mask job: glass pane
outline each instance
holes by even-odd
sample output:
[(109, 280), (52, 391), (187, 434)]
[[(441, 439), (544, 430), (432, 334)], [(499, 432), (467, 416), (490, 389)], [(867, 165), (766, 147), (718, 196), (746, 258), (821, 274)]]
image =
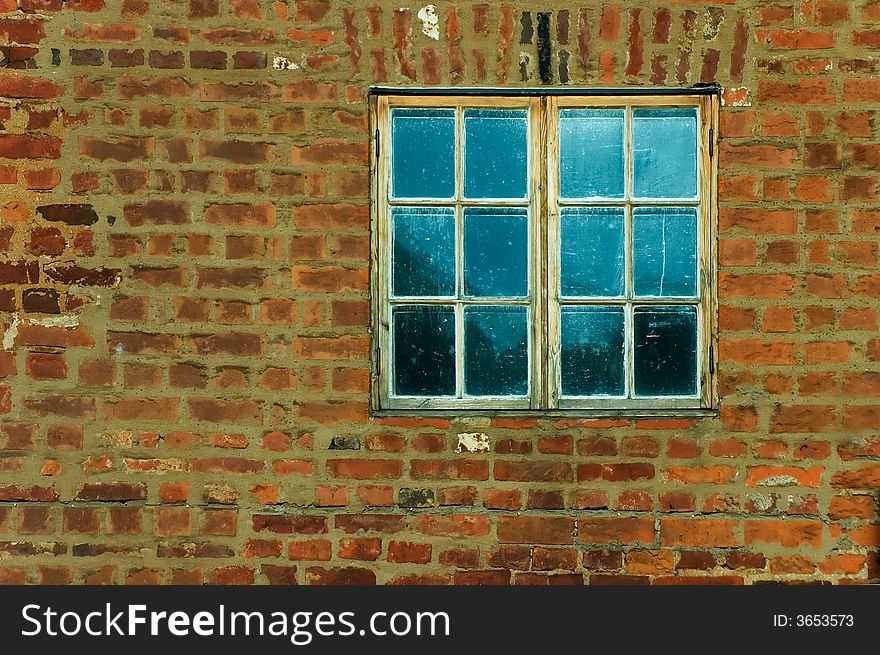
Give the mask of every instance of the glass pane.
[(653, 207), (642, 207), (634, 209), (633, 220), (633, 243), (634, 293), (638, 296), (697, 296), (697, 214), (695, 208)]
[(634, 311), (634, 379), (636, 396), (691, 396), (697, 394), (697, 320), (695, 307), (636, 307)]
[(587, 110), (561, 110), (559, 123), (560, 185), (561, 196), (567, 198), (623, 198), (624, 191), (624, 109), (591, 109)]
[(468, 198), (511, 198), (519, 199), (527, 197), (527, 110), (500, 110), (466, 109), (464, 113), (465, 146), (464, 175), (464, 195)]
[(561, 372), (562, 394), (566, 396), (625, 396), (624, 355), (624, 312), (623, 307), (569, 306), (561, 308)]
[(395, 109), (392, 113), (392, 196), (398, 198), (451, 198), (455, 196), (455, 109)]
[(393, 296), (453, 296), (455, 291), (455, 217), (453, 208), (440, 208), (396, 207), (392, 209), (393, 231)]
[(423, 396), (446, 396), (455, 395), (455, 320), (453, 307), (443, 306), (412, 305), (395, 307), (393, 311), (394, 385), (395, 395)]
[(528, 294), (528, 246), (527, 242), (528, 228), (528, 214), (526, 208), (491, 208), (473, 207), (464, 209), (464, 269), (465, 295), (484, 297), (522, 297)]
[(465, 393), (474, 396), (525, 396), (528, 392), (528, 332), (526, 307), (494, 307), (466, 307), (464, 316), (465, 342)]
[(696, 198), (697, 192), (697, 108), (644, 108), (633, 110), (632, 134), (634, 161), (634, 196), (647, 198)]
[(563, 296), (622, 296), (625, 290), (624, 283), (625, 258), (624, 253), (624, 208), (594, 208), (563, 208), (561, 212), (561, 269), (560, 276), (561, 292)]

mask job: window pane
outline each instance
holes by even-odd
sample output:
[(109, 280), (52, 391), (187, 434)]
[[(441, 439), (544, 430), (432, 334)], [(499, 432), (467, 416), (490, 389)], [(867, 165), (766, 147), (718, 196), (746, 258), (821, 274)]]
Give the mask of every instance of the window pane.
[(622, 307), (569, 306), (561, 308), (561, 374), (562, 394), (566, 396), (625, 396), (624, 357), (624, 311)]
[(498, 110), (466, 109), (464, 113), (465, 146), (464, 175), (464, 195), (468, 198), (525, 198), (527, 194), (527, 110)]
[(647, 198), (695, 198), (697, 194), (697, 108), (644, 108), (633, 110), (632, 134), (634, 162), (634, 196)]
[(633, 243), (634, 293), (638, 296), (697, 296), (697, 243), (696, 239), (697, 223), (697, 213), (695, 208), (654, 207), (642, 207), (634, 209), (633, 220)]
[(562, 296), (622, 296), (624, 292), (624, 208), (594, 208), (562, 208), (560, 221), (561, 241), (560, 251), (561, 255), (560, 287)]
[(393, 231), (393, 295), (398, 296), (453, 296), (455, 291), (455, 217), (453, 208), (440, 208), (396, 207), (392, 209)]
[(392, 195), (397, 198), (451, 198), (455, 196), (455, 109), (394, 109), (392, 115)]
[(567, 198), (623, 198), (624, 191), (624, 109), (591, 109), (587, 110), (561, 110), (559, 123), (560, 185), (561, 196)]
[(494, 307), (466, 307), (464, 316), (465, 342), (465, 391), (466, 395), (522, 396), (528, 393), (528, 332), (526, 307)]
[(690, 396), (697, 394), (697, 320), (695, 307), (636, 307), (634, 311), (634, 379), (636, 396)]
[(464, 209), (464, 269), (465, 295), (483, 297), (522, 297), (528, 294), (528, 246), (527, 242), (528, 228), (528, 216), (526, 208), (481, 208), (473, 207)]
[(398, 395), (423, 396), (446, 396), (455, 395), (455, 325), (454, 308), (447, 306), (412, 305), (395, 307), (393, 313), (394, 393)]

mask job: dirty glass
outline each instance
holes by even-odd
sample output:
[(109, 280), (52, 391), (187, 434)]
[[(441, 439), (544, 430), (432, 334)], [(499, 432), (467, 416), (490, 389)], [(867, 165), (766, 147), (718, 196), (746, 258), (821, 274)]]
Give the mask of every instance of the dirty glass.
[(527, 161), (528, 155), (527, 134), (528, 124), (526, 110), (510, 110), (466, 109), (463, 116), (465, 141), (464, 154), (464, 196), (469, 199), (484, 198), (522, 199), (527, 196)]
[(624, 208), (562, 208), (560, 220), (560, 267), (560, 288), (562, 296), (622, 296), (624, 292), (624, 270), (625, 266), (624, 247)]
[(455, 197), (455, 140), (456, 122), (454, 109), (393, 109), (392, 114), (392, 198), (439, 198), (446, 199)]
[(453, 208), (439, 207), (394, 207), (392, 211), (393, 235), (393, 295), (398, 296), (453, 296), (455, 292), (455, 216)]
[(450, 306), (405, 305), (395, 307), (393, 311), (394, 375), (394, 394), (406, 396), (455, 396), (455, 322), (454, 309)]
[(511, 306), (470, 306), (465, 308), (464, 321), (464, 350), (465, 394), (475, 396), (522, 396), (528, 394), (528, 339), (527, 308)]
[(684, 296), (693, 297), (697, 295), (697, 213), (695, 208), (659, 207), (641, 207), (635, 209), (633, 215), (633, 271), (634, 292), (636, 296)]
[(635, 307), (633, 316), (634, 332), (634, 387), (636, 396), (689, 396), (697, 394), (697, 319), (695, 307), (652, 306), (654, 307)]
[(632, 135), (634, 166), (634, 196), (641, 198), (696, 198), (697, 192), (697, 108), (638, 108), (633, 110)]
[(624, 109), (567, 109), (560, 111), (559, 129), (560, 193), (563, 198), (622, 198), (624, 194)]
[(624, 311), (622, 307), (569, 306), (561, 308), (561, 383), (563, 396), (625, 396), (624, 351)]
[(464, 292), (466, 296), (487, 297), (525, 297), (528, 292), (528, 246), (527, 242), (528, 222), (526, 208), (496, 208), (470, 207), (464, 209)]

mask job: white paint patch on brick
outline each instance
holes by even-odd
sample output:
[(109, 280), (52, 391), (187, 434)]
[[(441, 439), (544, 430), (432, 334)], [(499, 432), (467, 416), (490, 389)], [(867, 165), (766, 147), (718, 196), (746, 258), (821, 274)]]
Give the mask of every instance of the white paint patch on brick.
[(797, 485), (798, 481), (795, 477), (788, 475), (779, 475), (766, 478), (760, 482), (760, 486), (782, 486)]
[(15, 339), (18, 333), (18, 327), (20, 320), (18, 316), (14, 316), (12, 322), (9, 327), (3, 335), (2, 346), (4, 350), (12, 350)]
[(117, 447), (131, 447), (134, 441), (133, 434), (130, 430), (126, 430), (110, 430), (106, 431), (100, 435), (100, 442), (102, 446)]
[(458, 437), (458, 445), (455, 451), (460, 453), (467, 452), (477, 453), (482, 452), (489, 452), (490, 448), (488, 436), (482, 433), (461, 433), (457, 435)]
[[(178, 458), (166, 458), (162, 459), (154, 460), (155, 464), (155, 468), (150, 468), (150, 473), (162, 475), (170, 471), (174, 472), (183, 471), (184, 469), (182, 460)], [(140, 460), (128, 458), (124, 458), (123, 462), (127, 471), (132, 472), (138, 472), (142, 469), (137, 468)]]
[(721, 96), (722, 106), (748, 107), (752, 105), (749, 95), (749, 89), (746, 87), (740, 87), (736, 88), (729, 88), (724, 90)]
[(273, 60), (273, 68), (277, 70), (294, 70), (299, 69), (299, 66), (286, 58), (282, 56), (278, 55), (274, 55)]
[(423, 7), (418, 11), (417, 16), (422, 22), (422, 32), (431, 39), (439, 40), (439, 19), (436, 12), (436, 7), (430, 4)]
[(40, 319), (30, 319), (30, 322), (45, 327), (57, 327), (69, 329), (74, 328), (79, 326), (79, 317), (74, 314), (65, 314), (63, 315), (51, 316)]
[(772, 504), (772, 500), (764, 496), (759, 495), (749, 494), (748, 499), (753, 502), (756, 507), (759, 511), (766, 511), (771, 508)]
[[(27, 323), (46, 327), (55, 327), (69, 329), (79, 327), (79, 317), (74, 314), (65, 314), (63, 315), (51, 316), (43, 318), (34, 318), (28, 319)], [(18, 329), (22, 322), (19, 316), (14, 316), (12, 322), (3, 335), (2, 342), (2, 350), (13, 350), (15, 340), (18, 334)]]

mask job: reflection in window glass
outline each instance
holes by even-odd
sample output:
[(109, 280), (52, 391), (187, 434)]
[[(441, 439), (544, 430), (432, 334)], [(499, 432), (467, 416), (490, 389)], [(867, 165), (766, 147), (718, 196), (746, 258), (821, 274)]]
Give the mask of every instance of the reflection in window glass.
[(565, 198), (623, 198), (624, 191), (624, 109), (619, 109), (560, 110), (559, 131), (560, 180), (560, 195)]
[(451, 198), (455, 196), (455, 132), (456, 122), (454, 109), (395, 109), (392, 113), (392, 196), (398, 198)]
[(697, 320), (695, 307), (652, 306), (654, 307), (635, 307), (633, 316), (634, 332), (634, 380), (636, 396), (688, 396), (697, 394)]
[(464, 317), (465, 343), (464, 348), (465, 394), (475, 396), (522, 396), (528, 394), (528, 332), (527, 307), (489, 306), (466, 307)]
[(695, 296), (697, 292), (697, 214), (695, 208), (655, 207), (643, 207), (634, 209), (633, 220), (633, 241), (634, 291), (637, 296)]
[(455, 325), (454, 308), (446, 306), (407, 305), (395, 307), (393, 313), (394, 371), (394, 394), (407, 396), (455, 396)]
[(455, 217), (453, 208), (411, 207), (394, 207), (392, 211), (393, 233), (393, 294), (397, 296), (451, 296), (455, 294)]
[(560, 219), (560, 254), (561, 258), (560, 288), (562, 296), (622, 296), (624, 292), (624, 208), (562, 208)]
[(632, 133), (634, 168), (634, 196), (642, 198), (696, 198), (697, 192), (697, 108), (638, 108), (633, 110)]
[(562, 395), (567, 396), (625, 396), (624, 353), (624, 312), (623, 307), (567, 306), (561, 308), (561, 373)]
[(486, 208), (470, 207), (464, 209), (464, 279), (465, 295), (477, 297), (525, 297), (528, 292), (528, 216), (526, 208)]
[(522, 199), (527, 196), (527, 156), (528, 152), (527, 137), (527, 112), (523, 110), (502, 110), (468, 109), (464, 112), (465, 147), (464, 164), (464, 194), (466, 198), (491, 198)]

